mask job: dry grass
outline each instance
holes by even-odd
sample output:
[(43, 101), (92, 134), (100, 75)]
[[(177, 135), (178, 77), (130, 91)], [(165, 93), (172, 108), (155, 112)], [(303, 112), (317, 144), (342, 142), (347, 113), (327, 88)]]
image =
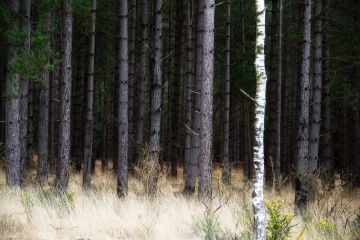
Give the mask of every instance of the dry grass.
[[(214, 199), (210, 207), (193, 197), (186, 197), (179, 194), (183, 186), (182, 178), (175, 179), (167, 179), (164, 175), (160, 177), (158, 185), (160, 191), (157, 197), (152, 200), (145, 197), (142, 185), (135, 179), (131, 179), (129, 185), (129, 195), (124, 199), (120, 200), (116, 197), (115, 186), (115, 178), (111, 172), (102, 173), (98, 167), (93, 180), (92, 191), (88, 194), (83, 193), (81, 187), (81, 176), (72, 174), (70, 180), (69, 194), (61, 198), (56, 198), (52, 193), (50, 187), (42, 190), (31, 184), (19, 192), (13, 192), (5, 187), (4, 172), (0, 173), (0, 235), (0, 239), (153, 239), (159, 240), (164, 239), (207, 239), (248, 239), (251, 234), (251, 192), (250, 185), (243, 184), (239, 169), (234, 175), (233, 186), (226, 188), (220, 184), (220, 172), (218, 168), (214, 172)], [(354, 220), (360, 206), (359, 193), (343, 194), (339, 187), (331, 193), (320, 193), (318, 201), (311, 207), (307, 218), (294, 217), (290, 240), (295, 239), (301, 234), (301, 239), (357, 239), (354, 232)], [(284, 211), (292, 216), (294, 193), (290, 186), (284, 186), (281, 192), (266, 191), (266, 199), (270, 201), (282, 201), (284, 205)], [(180, 168), (178, 176), (182, 176)]]

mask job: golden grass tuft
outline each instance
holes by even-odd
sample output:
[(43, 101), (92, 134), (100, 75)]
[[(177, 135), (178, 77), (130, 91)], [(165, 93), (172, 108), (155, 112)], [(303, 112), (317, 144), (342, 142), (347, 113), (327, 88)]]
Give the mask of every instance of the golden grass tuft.
[[(158, 186), (160, 190), (155, 198), (151, 199), (145, 196), (142, 182), (132, 177), (129, 182), (129, 193), (127, 197), (121, 200), (117, 199), (115, 177), (111, 171), (102, 173), (98, 165), (93, 178), (91, 192), (84, 194), (81, 187), (81, 175), (73, 173), (71, 174), (68, 194), (60, 198), (54, 197), (51, 187), (40, 189), (33, 184), (29, 184), (19, 192), (10, 191), (5, 185), (5, 177), (3, 172), (0, 173), (0, 239), (102, 239), (149, 239), (164, 240), (204, 239), (210, 236), (214, 239), (250, 239), (251, 235), (252, 210), (251, 205), (251, 184), (244, 184), (240, 170), (233, 171), (232, 186), (226, 187), (221, 184), (220, 171), (217, 167), (213, 174), (214, 199), (211, 205), (206, 205), (194, 197), (184, 196), (180, 193), (183, 187), (181, 168), (177, 179), (166, 178), (166, 174), (160, 175)], [(296, 216), (293, 221), (296, 226), (291, 229), (291, 240), (301, 235), (300, 239), (340, 239), (349, 240), (356, 239), (355, 230), (355, 218), (360, 209), (359, 192), (343, 193), (338, 185), (334, 191), (320, 194), (317, 200), (310, 208), (308, 215), (304, 218)], [(286, 185), (280, 192), (266, 191), (265, 196), (268, 201), (281, 201), (283, 208), (284, 214), (294, 215), (294, 193), (291, 186)]]

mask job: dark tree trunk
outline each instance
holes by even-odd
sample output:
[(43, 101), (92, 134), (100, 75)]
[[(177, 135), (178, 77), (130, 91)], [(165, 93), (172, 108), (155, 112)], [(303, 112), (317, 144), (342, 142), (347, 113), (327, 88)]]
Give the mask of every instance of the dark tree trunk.
[(320, 127), (321, 119), (321, 95), (322, 91), (323, 67), (323, 53), (322, 46), (323, 42), (322, 29), (322, 20), (323, 16), (322, 1), (324, 0), (316, 0), (316, 5), (314, 18), (315, 20), (315, 31), (314, 60), (312, 90), (310, 125), (309, 140), (309, 172), (310, 176), (309, 195), (309, 200), (314, 202), (317, 189), (317, 175), (319, 152)]
[(87, 83), (87, 91), (86, 93), (87, 97), (86, 112), (85, 116), (86, 120), (85, 125), (84, 143), (83, 166), (83, 186), (84, 190), (88, 190), (90, 188), (91, 180), (91, 163), (93, 159), (93, 116), (94, 94), (94, 68), (95, 46), (95, 36), (96, 14), (96, 0), (92, 0), (91, 17), (90, 24), (90, 28), (89, 55)]
[(196, 32), (195, 55), (195, 73), (193, 93), (194, 105), (192, 120), (192, 127), (193, 131), (191, 137), (191, 141), (190, 162), (189, 167), (187, 170), (187, 178), (185, 186), (185, 191), (192, 193), (195, 191), (196, 184), (196, 180), (198, 168), (200, 145), (200, 127), (201, 123), (200, 114), (200, 96), (202, 76), (202, 65), (203, 57), (202, 53), (203, 49), (202, 43), (203, 35), (203, 0), (198, 0), (196, 19)]
[(226, 53), (225, 60), (226, 64), (225, 77), (225, 90), (224, 94), (225, 96), (224, 103), (223, 134), (223, 165), (222, 180), (224, 184), (229, 184), (231, 179), (231, 167), (229, 159), (229, 128), (230, 118), (229, 120), (230, 112), (230, 82), (231, 78), (230, 71), (231, 64), (230, 59), (231, 41), (230, 37), (231, 31), (231, 27), (230, 23), (231, 17), (231, 0), (227, 0), (227, 8), (226, 31)]
[(62, 8), (63, 12), (62, 19), (62, 51), (61, 74), (61, 82), (60, 115), (59, 145), (58, 162), (55, 186), (57, 194), (62, 194), (67, 191), (68, 181), (69, 176), (68, 173), (68, 165), (70, 153), (70, 126), (71, 104), (71, 93), (72, 71), (71, 59), (72, 47), (72, 0), (62, 0)]
[(144, 140), (144, 127), (145, 121), (144, 123), (145, 113), (145, 91), (146, 87), (147, 65), (147, 60), (148, 56), (147, 52), (148, 44), (148, 0), (142, 0), (142, 13), (141, 11), (142, 19), (141, 47), (140, 66), (140, 73), (138, 87), (139, 88), (137, 101), (138, 101), (137, 123), (136, 142), (135, 144), (138, 146), (137, 151), (137, 156), (143, 146)]
[(193, 33), (193, 24), (194, 20), (193, 16), (194, 6), (192, 0), (187, 0), (186, 5), (186, 29), (187, 37), (186, 41), (187, 47), (187, 55), (186, 78), (186, 115), (185, 122), (186, 126), (185, 127), (186, 131), (185, 140), (185, 156), (184, 165), (185, 185), (185, 189), (189, 185), (188, 180), (191, 179), (190, 175), (197, 174), (189, 170), (194, 169), (195, 168), (191, 168), (190, 154), (191, 148), (192, 112), (192, 98), (193, 76), (194, 76), (193, 69), (194, 62), (193, 59), (194, 54)]
[(159, 162), (160, 142), (161, 116), (162, 76), (162, 63), (161, 65), (162, 57), (162, 0), (155, 0), (155, 7), (154, 11), (155, 15), (155, 25), (153, 37), (154, 49), (153, 83), (152, 86), (151, 109), (150, 138), (149, 144), (150, 152), (150, 161), (152, 161), (155, 171), (152, 175), (149, 180), (149, 193), (153, 195), (156, 193), (157, 175), (156, 168), (157, 170)]
[(180, 112), (181, 96), (180, 98), (181, 88), (182, 52), (181, 46), (182, 40), (182, 30), (183, 22), (182, 9), (183, 7), (182, 0), (176, 0), (176, 14), (175, 37), (175, 46), (173, 67), (174, 69), (174, 75), (172, 85), (172, 102), (171, 117), (172, 125), (171, 123), (172, 133), (172, 138), (171, 142), (172, 146), (171, 155), (171, 176), (176, 177), (177, 175), (177, 165), (179, 157), (180, 131), (179, 121), (181, 117)]
[[(15, 60), (17, 56), (16, 51), (17, 46), (8, 39), (7, 57), (8, 59), (7, 69), (6, 90), (9, 95), (8, 99), (6, 101), (6, 129), (5, 142), (6, 178), (6, 182), (9, 187), (16, 189), (20, 187), (20, 131), (20, 121), (19, 102), (20, 94), (19, 89), (16, 85), (20, 80), (20, 75), (11, 69), (11, 65)], [(19, 6), (20, 4), (18, 0), (8, 0), (8, 11), (16, 16), (19, 12)], [(19, 31), (19, 25), (17, 19), (10, 19), (8, 26), (9, 33)]]
[[(27, 147), (28, 141), (27, 143), (28, 127), (28, 103), (29, 81), (29, 76), (24, 75), (20, 77), (20, 100), (19, 104), (20, 110), (20, 166), (20, 173), (21, 183), (23, 183), (26, 177), (27, 172), (29, 164), (27, 164)], [(26, 64), (28, 60), (28, 55), (30, 51), (30, 44), (31, 40), (30, 38), (31, 32), (30, 34), (31, 28), (30, 22), (31, 0), (22, 1), (22, 6), (24, 13), (23, 33), (25, 34), (25, 38), (24, 42), (23, 51), (26, 59), (25, 62)]]
[[(44, 68), (41, 76), (42, 80), (41, 84), (40, 103), (39, 117), (38, 138), (38, 176), (37, 174), (39, 184), (42, 186), (46, 184), (48, 179), (48, 159), (49, 153), (48, 155), (49, 145), (49, 94), (50, 96), (49, 90), (50, 72), (48, 68)], [(51, 28), (51, 11), (47, 9), (44, 17), (45, 23), (45, 29), (48, 40), (50, 41), (50, 34)], [(48, 46), (52, 47), (49, 41)]]
[(119, 89), (118, 100), (119, 104), (118, 115), (118, 119), (119, 123), (118, 128), (118, 150), (117, 189), (117, 193), (118, 197), (122, 197), (127, 195), (128, 187), (128, 77), (129, 79), (128, 70), (128, 5), (127, 0), (123, 0), (120, 4), (119, 9), (119, 36), (118, 40), (119, 48), (118, 47), (119, 55), (118, 63), (119, 67)]
[(273, 186), (275, 179), (275, 166), (276, 150), (277, 146), (276, 142), (277, 138), (277, 101), (277, 91), (278, 69), (278, 10), (279, 0), (272, 1), (271, 24), (271, 38), (270, 61), (270, 73), (267, 87), (267, 91), (266, 98), (267, 96), (266, 113), (268, 120), (266, 124), (266, 141), (267, 143), (265, 149), (266, 178), (265, 178), (267, 186)]
[(307, 207), (308, 201), (308, 184), (308, 158), (309, 148), (308, 150), (309, 142), (309, 111), (310, 91), (309, 93), (310, 85), (310, 59), (311, 37), (311, 0), (304, 1), (303, 22), (303, 33), (302, 56), (302, 60), (300, 74), (300, 97), (298, 117), (299, 124), (298, 131), (296, 169), (295, 192), (295, 208), (298, 213), (304, 213)]
[(129, 161), (129, 169), (135, 169), (134, 163), (135, 165), (134, 152), (135, 152), (134, 135), (135, 126), (134, 121), (135, 120), (134, 115), (135, 103), (134, 99), (137, 92), (134, 91), (135, 87), (136, 69), (136, 61), (135, 63), (136, 55), (136, 46), (137, 46), (136, 42), (137, 14), (137, 0), (132, 0), (131, 9), (130, 27), (129, 50), (129, 104), (129, 111), (128, 109), (129, 119), (128, 121), (129, 125), (129, 155), (128, 153)]

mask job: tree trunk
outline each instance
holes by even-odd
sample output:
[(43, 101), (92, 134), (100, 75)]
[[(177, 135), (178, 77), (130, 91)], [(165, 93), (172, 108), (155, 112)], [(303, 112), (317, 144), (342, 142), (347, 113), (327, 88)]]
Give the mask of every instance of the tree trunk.
[(322, 76), (323, 67), (322, 46), (323, 39), (322, 34), (322, 20), (323, 16), (322, 3), (323, 0), (316, 0), (316, 5), (314, 19), (315, 17), (315, 27), (314, 64), (313, 74), (312, 91), (311, 115), (310, 119), (309, 146), (309, 179), (309, 200), (314, 202), (317, 189), (317, 175), (319, 152), (320, 127), (321, 119), (321, 110)]
[(58, 194), (62, 194), (66, 192), (68, 184), (68, 165), (70, 153), (70, 126), (71, 104), (71, 93), (72, 67), (71, 63), (72, 43), (72, 0), (62, 0), (62, 6), (63, 12), (62, 21), (62, 51), (61, 74), (61, 82), (60, 115), (59, 145), (59, 150), (57, 171), (55, 187)]
[[(322, 110), (321, 112), (322, 116), (321, 133), (320, 144), (319, 159), (321, 160), (320, 164), (321, 168), (324, 172), (322, 178), (322, 182), (325, 189), (330, 190), (335, 187), (334, 170), (333, 153), (332, 140), (331, 125), (332, 127), (331, 112), (330, 87), (331, 87), (330, 74), (330, 58), (329, 41), (327, 32), (329, 31), (328, 27), (328, 23), (327, 19), (329, 10), (325, 10), (324, 23), (325, 27), (324, 38), (324, 49), (323, 68), (324, 74), (323, 73), (322, 105)], [(323, 4), (323, 8), (326, 9), (329, 7), (327, 0), (324, 0)]]
[(172, 108), (171, 119), (172, 123), (171, 125), (172, 129), (171, 134), (172, 139), (171, 141), (172, 145), (171, 158), (171, 176), (176, 177), (177, 175), (177, 166), (179, 155), (180, 133), (179, 129), (181, 129), (179, 125), (181, 116), (180, 112), (181, 106), (181, 96), (180, 98), (181, 87), (182, 51), (181, 47), (182, 39), (182, 27), (183, 23), (182, 10), (182, 0), (176, 0), (176, 14), (175, 37), (175, 46), (173, 67), (174, 69), (174, 74), (172, 86)]
[(225, 59), (226, 63), (225, 78), (225, 89), (224, 96), (225, 94), (224, 105), (224, 115), (223, 122), (224, 126), (223, 131), (223, 165), (222, 180), (224, 184), (229, 184), (231, 179), (231, 165), (229, 159), (229, 127), (230, 119), (229, 121), (230, 111), (230, 85), (231, 75), (230, 71), (231, 63), (230, 59), (231, 41), (230, 37), (231, 31), (231, 0), (227, 0), (227, 7), (226, 30), (226, 54)]
[(199, 185), (199, 195), (205, 197), (211, 197), (212, 192), (211, 187), (212, 189), (212, 162), (213, 118), (213, 88), (214, 66), (214, 22), (215, 4), (214, 0), (203, 0), (203, 7), (204, 11), (203, 16), (203, 37), (201, 42), (203, 47), (202, 75), (200, 97), (201, 95), (200, 108), (201, 121), (200, 132), (200, 147), (199, 166), (200, 170)]
[(129, 154), (128, 152), (129, 160), (129, 169), (135, 169), (134, 163), (135, 160), (133, 159), (135, 150), (134, 137), (135, 124), (134, 123), (134, 108), (135, 110), (134, 103), (135, 103), (134, 98), (135, 93), (134, 91), (135, 87), (136, 69), (136, 64), (135, 60), (136, 54), (136, 43), (137, 11), (137, 0), (132, 0), (131, 9), (130, 29), (131, 31), (129, 41), (129, 85), (129, 111), (128, 109), (129, 119), (128, 121), (129, 125)]
[(274, 185), (275, 181), (275, 163), (277, 143), (277, 110), (277, 95), (278, 67), (278, 12), (279, 0), (272, 0), (271, 25), (271, 38), (270, 61), (270, 71), (269, 80), (267, 86), (267, 92), (266, 97), (267, 105), (266, 113), (268, 121), (267, 121), (265, 126), (266, 140), (267, 144), (265, 146), (266, 180), (266, 183), (269, 187)]
[(252, 200), (254, 212), (254, 240), (262, 240), (266, 239), (266, 223), (265, 208), (263, 200), (264, 167), (264, 156), (263, 139), (264, 129), (263, 129), (265, 117), (265, 107), (266, 103), (265, 98), (267, 79), (265, 67), (265, 56), (264, 52), (265, 36), (265, 9), (264, 0), (257, 0), (256, 3), (257, 20), (256, 53), (255, 67), (256, 67), (257, 82), (255, 118), (255, 139), (256, 143), (254, 147), (254, 158), (253, 162), (254, 170), (254, 177), (253, 181), (254, 185), (253, 190), (253, 198)]
[(136, 145), (139, 146), (137, 150), (137, 155), (141, 151), (141, 147), (143, 147), (144, 139), (144, 128), (145, 106), (145, 96), (147, 68), (147, 64), (148, 32), (148, 0), (142, 0), (142, 25), (141, 44), (140, 69), (138, 98), (137, 128), (136, 137)]
[(302, 56), (302, 60), (300, 74), (300, 97), (298, 117), (299, 124), (297, 138), (297, 150), (296, 169), (295, 192), (295, 209), (297, 213), (304, 213), (307, 207), (308, 201), (308, 165), (309, 165), (308, 158), (309, 148), (308, 150), (309, 142), (309, 105), (310, 97), (309, 93), (310, 85), (310, 59), (311, 37), (311, 0), (304, 0), (303, 23), (303, 33)]
[[(29, 75), (25, 75), (20, 77), (20, 100), (19, 104), (20, 110), (20, 166), (20, 173), (21, 183), (23, 183), (26, 177), (27, 169), (28, 166), (27, 161), (27, 134), (28, 127), (27, 123), (28, 119), (28, 102), (29, 80)], [(24, 14), (23, 32), (25, 36), (23, 51), (26, 59), (25, 63), (29, 64), (28, 61), (28, 55), (30, 51), (30, 44), (31, 40), (30, 38), (31, 32), (30, 34), (31, 28), (30, 22), (31, 0), (26, 0), (22, 2)]]
[[(20, 78), (19, 74), (13, 71), (11, 67), (17, 57), (16, 48), (18, 47), (8, 39), (7, 58), (8, 61), (7, 68), (6, 91), (9, 95), (5, 103), (6, 111), (5, 151), (6, 167), (6, 182), (9, 187), (16, 189), (20, 188), (20, 131), (19, 100), (20, 96), (19, 87), (16, 85), (19, 84)], [(19, 6), (20, 4), (18, 0), (8, 0), (8, 8), (10, 13), (17, 15), (19, 12)], [(10, 19), (8, 25), (9, 33), (19, 31), (19, 25), (15, 15), (14, 19)]]
[(193, 58), (194, 54), (193, 33), (193, 19), (194, 13), (193, 15), (194, 6), (192, 0), (187, 0), (186, 4), (187, 8), (186, 9), (186, 22), (187, 40), (186, 38), (187, 50), (186, 83), (186, 118), (185, 122), (186, 126), (185, 125), (186, 130), (185, 141), (185, 155), (184, 168), (185, 182), (185, 186), (184, 193), (190, 193), (193, 191), (188, 191), (187, 188), (194, 184), (187, 182), (191, 179), (195, 179), (191, 175), (197, 174), (190, 170), (196, 169), (197, 168), (192, 168), (190, 159), (191, 155), (191, 147), (192, 111), (193, 104), (192, 103), (193, 72), (193, 67), (194, 63)]
[(274, 169), (275, 175), (275, 185), (278, 191), (279, 189), (282, 178), (281, 173), (281, 131), (282, 109), (282, 63), (283, 29), (283, 0), (278, 0), (278, 13), (279, 11), (278, 18), (278, 57), (277, 61), (278, 63), (278, 67), (277, 90), (277, 107), (276, 112), (277, 110), (276, 125), (276, 138), (275, 159)]
[(150, 160), (153, 164), (154, 170), (151, 175), (149, 181), (149, 193), (152, 195), (156, 193), (157, 178), (158, 173), (157, 172), (159, 162), (160, 142), (161, 116), (162, 82), (162, 20), (162, 0), (155, 0), (155, 7), (154, 11), (155, 15), (155, 25), (153, 37), (154, 49), (153, 83), (152, 86), (151, 109), (150, 138), (149, 144), (150, 152)]
[(119, 65), (119, 96), (118, 103), (119, 101), (118, 118), (119, 123), (118, 128), (118, 148), (117, 181), (117, 193), (118, 197), (122, 197), (127, 195), (128, 187), (128, 77), (129, 79), (128, 70), (128, 4), (127, 0), (120, 1), (119, 12), (119, 36), (118, 40), (119, 48), (118, 47), (119, 55), (118, 63)]
[(200, 95), (202, 75), (202, 65), (203, 57), (202, 52), (203, 48), (202, 44), (203, 34), (203, 0), (197, 0), (196, 28), (196, 32), (195, 55), (195, 74), (193, 92), (194, 106), (193, 108), (192, 123), (191, 148), (190, 153), (190, 162), (189, 167), (187, 170), (187, 179), (185, 185), (185, 191), (191, 193), (195, 192), (196, 182), (196, 177), (198, 169), (199, 156), (200, 144), (200, 127), (201, 123), (200, 112)]
[[(50, 73), (49, 69), (45, 67), (42, 72), (41, 78), (42, 82), (41, 82), (40, 105), (39, 116), (38, 139), (38, 173), (37, 177), (40, 185), (43, 186), (47, 183), (48, 177), (48, 166), (49, 134), (49, 95), (50, 97), (49, 89), (49, 85)], [(48, 42), (51, 38), (50, 34), (51, 28), (51, 10), (47, 9), (44, 17), (45, 23), (45, 30)], [(51, 47), (50, 41), (47, 46)]]
[(95, 37), (96, 15), (96, 0), (92, 0), (91, 16), (90, 25), (90, 32), (89, 51), (87, 85), (87, 93), (86, 113), (85, 118), (86, 116), (85, 129), (84, 139), (83, 170), (83, 186), (84, 190), (88, 190), (90, 188), (91, 180), (91, 164), (93, 156), (93, 116), (94, 94), (94, 68), (95, 46)]

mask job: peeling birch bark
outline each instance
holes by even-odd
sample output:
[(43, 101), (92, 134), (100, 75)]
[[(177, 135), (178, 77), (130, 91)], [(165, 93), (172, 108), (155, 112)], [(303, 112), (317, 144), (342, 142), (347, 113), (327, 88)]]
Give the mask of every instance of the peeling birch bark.
[(265, 107), (265, 94), (267, 78), (265, 67), (265, 56), (264, 52), (265, 36), (265, 9), (264, 0), (256, 0), (257, 24), (256, 49), (256, 58), (255, 63), (257, 78), (256, 104), (255, 115), (255, 132), (256, 130), (255, 139), (256, 143), (254, 146), (254, 158), (253, 163), (254, 167), (253, 190), (253, 199), (252, 199), (254, 214), (254, 227), (253, 238), (256, 240), (266, 240), (266, 223), (265, 208), (263, 198), (264, 174), (264, 150), (263, 141), (264, 129)]

